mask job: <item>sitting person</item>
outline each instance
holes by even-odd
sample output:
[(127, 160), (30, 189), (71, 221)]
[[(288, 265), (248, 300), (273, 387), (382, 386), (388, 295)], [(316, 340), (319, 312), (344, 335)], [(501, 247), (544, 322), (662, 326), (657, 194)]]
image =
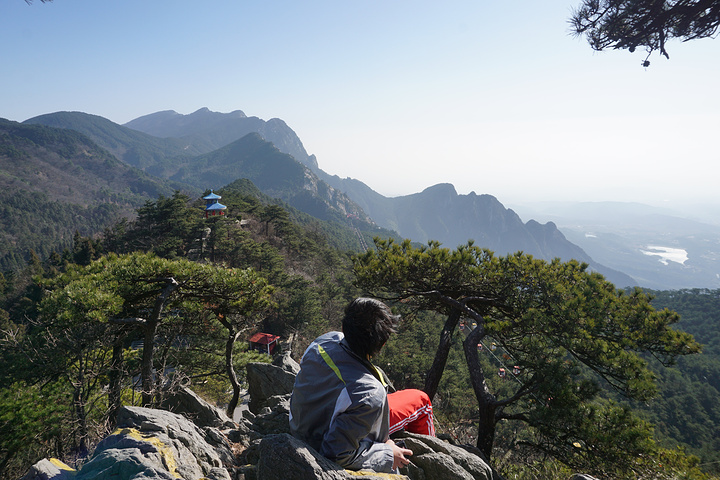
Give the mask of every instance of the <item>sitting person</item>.
[(423, 391), (410, 389), (387, 394), (390, 385), (384, 373), (369, 361), (377, 355), (395, 329), (399, 316), (393, 315), (385, 303), (369, 298), (358, 298), (347, 306), (342, 323), (343, 332), (330, 332), (319, 337), (306, 349), (300, 364), (301, 369), (296, 378), (290, 402), (290, 428), (292, 435), (306, 442), (324, 456), (345, 468), (389, 473), (409, 463), (407, 456), (412, 455), (412, 451), (398, 446), (389, 438), (389, 434), (403, 429), (428, 435), (434, 435), (432, 407), (429, 397)]

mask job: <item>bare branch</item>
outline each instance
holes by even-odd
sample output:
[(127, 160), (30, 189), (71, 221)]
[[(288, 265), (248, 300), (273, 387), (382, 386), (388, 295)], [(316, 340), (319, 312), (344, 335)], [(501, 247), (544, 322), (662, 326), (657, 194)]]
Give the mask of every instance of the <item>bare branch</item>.
[(143, 325), (147, 323), (147, 320), (142, 318), (136, 317), (130, 317), (128, 318), (114, 318), (108, 319), (109, 323), (118, 324), (128, 324)]

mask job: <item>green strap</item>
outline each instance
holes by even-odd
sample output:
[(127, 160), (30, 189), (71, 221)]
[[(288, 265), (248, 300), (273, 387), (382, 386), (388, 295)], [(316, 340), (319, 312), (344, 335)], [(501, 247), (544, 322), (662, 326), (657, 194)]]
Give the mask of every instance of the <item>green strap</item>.
[(345, 383), (339, 370), (329, 355), (322, 346), (318, 345), (318, 350), (321, 356), (329, 367), (332, 369), (342, 383)]

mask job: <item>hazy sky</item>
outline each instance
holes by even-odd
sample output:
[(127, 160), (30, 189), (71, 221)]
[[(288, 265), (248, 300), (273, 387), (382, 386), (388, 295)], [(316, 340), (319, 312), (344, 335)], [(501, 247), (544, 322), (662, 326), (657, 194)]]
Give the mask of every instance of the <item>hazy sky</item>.
[(218, 113), (239, 110), (266, 120), (275, 117), (285, 120), (327, 173), (359, 179), (386, 196), (411, 194), (442, 181), (454, 184), (459, 193), (490, 193), (506, 204), (544, 200), (610, 200), (651, 202), (720, 201), (717, 191), (720, 119), (720, 39), (669, 43), (670, 60), (653, 55), (650, 68), (640, 67), (645, 53), (621, 51), (594, 53), (583, 39), (570, 36), (568, 18), (579, 0), (455, 1), (305, 1), (65, 0), (28, 5), (22, 0), (0, 0), (0, 117), (21, 122), (36, 115), (67, 110), (97, 114), (120, 124), (163, 109), (187, 114), (205, 106)]

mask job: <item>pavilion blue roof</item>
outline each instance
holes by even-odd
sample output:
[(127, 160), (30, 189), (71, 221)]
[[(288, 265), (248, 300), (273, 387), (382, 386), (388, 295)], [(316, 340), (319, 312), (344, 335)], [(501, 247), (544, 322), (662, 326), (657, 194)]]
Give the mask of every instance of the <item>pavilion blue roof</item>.
[(227, 208), (226, 206), (219, 203), (214, 203), (212, 204), (207, 206), (205, 210), (223, 210)]
[(216, 194), (214, 194), (211, 190), (211, 193), (203, 198), (203, 199), (208, 200), (216, 200), (222, 198), (222, 197)]

